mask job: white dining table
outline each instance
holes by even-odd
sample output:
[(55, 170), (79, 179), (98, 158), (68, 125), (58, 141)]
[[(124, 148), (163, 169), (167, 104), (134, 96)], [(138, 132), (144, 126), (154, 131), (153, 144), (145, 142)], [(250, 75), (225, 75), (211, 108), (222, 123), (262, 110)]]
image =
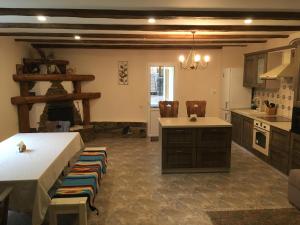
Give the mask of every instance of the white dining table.
[[(11, 194), (9, 208), (18, 211), (32, 214), (32, 225), (38, 225), (42, 224), (51, 200), (48, 192), (55, 183), (68, 163), (84, 146), (84, 144), (78, 132), (69, 132), (67, 133), (19, 133), (7, 139), (0, 143), (0, 187), (12, 186), (13, 190)], [(28, 149), (26, 152), (20, 153), (17, 145), (20, 141), (24, 142)]]

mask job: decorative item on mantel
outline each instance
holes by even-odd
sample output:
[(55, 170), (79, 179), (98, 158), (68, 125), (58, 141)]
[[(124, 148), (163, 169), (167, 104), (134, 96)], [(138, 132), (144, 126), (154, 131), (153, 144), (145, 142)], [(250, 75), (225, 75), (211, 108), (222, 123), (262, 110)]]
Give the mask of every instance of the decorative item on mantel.
[(128, 85), (128, 61), (119, 61), (118, 64), (118, 76), (119, 84), (122, 85)]
[(209, 55), (205, 55), (202, 59), (202, 56), (195, 51), (195, 31), (193, 31), (192, 34), (193, 47), (190, 51), (187, 57), (186, 57), (182, 54), (179, 56), (180, 68), (186, 70), (196, 70), (199, 68), (205, 69), (207, 67), (210, 60), (210, 56)]

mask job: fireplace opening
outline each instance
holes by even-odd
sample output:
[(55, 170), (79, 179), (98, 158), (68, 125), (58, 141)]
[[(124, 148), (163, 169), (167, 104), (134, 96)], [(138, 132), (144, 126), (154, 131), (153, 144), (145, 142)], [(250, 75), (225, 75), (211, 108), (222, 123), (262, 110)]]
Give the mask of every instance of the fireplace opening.
[(60, 102), (58, 103), (52, 103), (48, 105), (48, 121), (69, 121), (72, 127), (74, 124), (74, 117), (73, 106), (72, 102)]

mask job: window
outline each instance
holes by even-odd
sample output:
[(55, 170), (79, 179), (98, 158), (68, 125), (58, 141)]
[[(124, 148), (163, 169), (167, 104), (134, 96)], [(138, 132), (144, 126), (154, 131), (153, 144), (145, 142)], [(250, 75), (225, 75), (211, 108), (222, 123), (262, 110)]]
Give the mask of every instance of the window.
[(151, 98), (150, 101), (151, 107), (158, 107), (159, 100), (160, 101), (173, 101), (174, 95), (174, 67), (164, 66), (151, 66), (150, 69), (151, 83), (150, 90), (150, 94)]

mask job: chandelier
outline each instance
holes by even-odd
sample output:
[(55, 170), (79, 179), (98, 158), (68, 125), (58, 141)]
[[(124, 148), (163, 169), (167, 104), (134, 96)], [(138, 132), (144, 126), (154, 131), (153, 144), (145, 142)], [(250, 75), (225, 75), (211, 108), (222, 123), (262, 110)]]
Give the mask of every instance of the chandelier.
[(196, 70), (199, 68), (205, 69), (207, 67), (210, 60), (210, 56), (208, 55), (206, 55), (203, 57), (195, 51), (195, 31), (192, 32), (193, 42), (193, 46), (186, 58), (183, 54), (179, 56), (180, 67), (181, 69), (190, 70)]

